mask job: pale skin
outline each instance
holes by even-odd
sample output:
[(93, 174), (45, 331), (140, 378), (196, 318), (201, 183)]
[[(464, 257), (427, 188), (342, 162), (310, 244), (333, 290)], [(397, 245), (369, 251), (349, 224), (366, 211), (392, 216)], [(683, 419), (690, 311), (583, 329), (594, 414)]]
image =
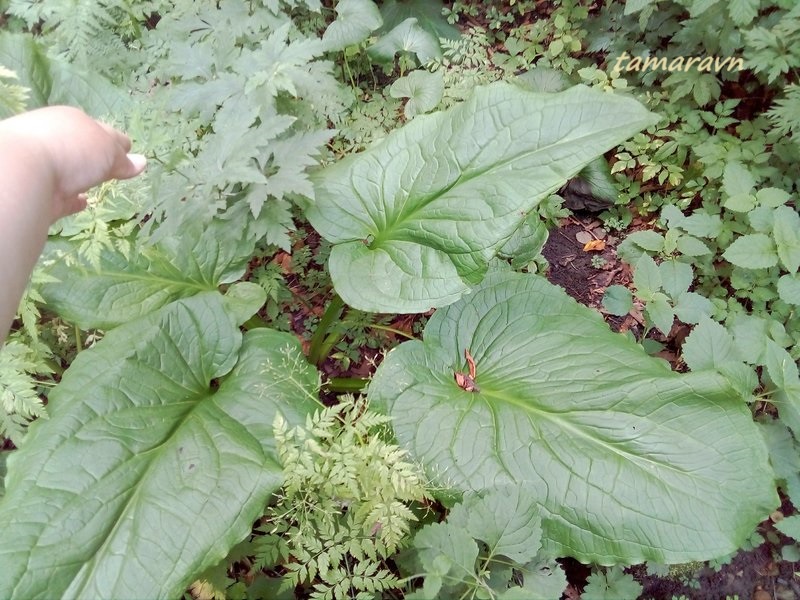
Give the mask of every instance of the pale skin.
[(5, 340), (31, 273), (44, 246), (50, 225), (57, 220), (86, 208), (86, 191), (107, 180), (131, 178), (141, 173), (147, 164), (144, 156), (130, 153), (131, 141), (125, 134), (93, 119), (78, 109), (64, 106), (39, 109), (0, 121), (0, 345)]

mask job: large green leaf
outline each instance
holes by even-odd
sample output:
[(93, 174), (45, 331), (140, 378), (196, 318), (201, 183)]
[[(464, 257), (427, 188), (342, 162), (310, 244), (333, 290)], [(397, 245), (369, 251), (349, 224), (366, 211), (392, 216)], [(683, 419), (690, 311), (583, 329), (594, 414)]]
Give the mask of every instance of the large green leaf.
[(166, 238), (155, 246), (136, 250), (129, 256), (119, 251), (106, 248), (101, 252), (98, 269), (86, 259), (76, 256), (78, 243), (59, 241), (49, 244), (46, 256), (54, 259), (47, 273), (57, 278), (59, 282), (42, 285), (41, 293), (49, 307), (66, 319), (85, 329), (94, 328), (109, 329), (151, 312), (177, 299), (216, 289), (221, 283), (229, 283), (241, 277), (254, 244), (245, 240), (233, 241), (224, 223), (215, 222), (203, 231), (188, 227), (180, 238)]
[(0, 501), (0, 574), (0, 598), (178, 598), (193, 576), (222, 559), (245, 536), (282, 479), (272, 436), (272, 422), (277, 410), (292, 424), (299, 424), (314, 407), (319, 376), (305, 362), (293, 336), (261, 329), (242, 337), (223, 308), (220, 294), (213, 292), (174, 302), (154, 313), (113, 330), (93, 348), (80, 354), (50, 397), (50, 419), (34, 422), (23, 447), (9, 458), (6, 494)]
[(432, 59), (441, 58), (442, 52), (436, 37), (418, 24), (417, 18), (409, 18), (393, 28), (389, 33), (382, 36), (367, 50), (368, 54), (373, 61), (385, 63), (391, 63), (398, 52), (415, 54), (420, 63), (424, 65)]
[(559, 94), (537, 94), (502, 82), (478, 88), (469, 100), (445, 112), (418, 117), (373, 148), (324, 169), (314, 177), (316, 202), (306, 210), (310, 222), (324, 237), (334, 243), (328, 265), (337, 291), (347, 303), (359, 309), (381, 312), (420, 312), (452, 303), (483, 277), (488, 263), (534, 207), (597, 156), (657, 119), (636, 101), (577, 86)]
[(420, 26), (429, 32), (436, 38), (443, 38), (455, 40), (460, 38), (461, 32), (457, 27), (449, 23), (442, 13), (443, 5), (441, 1), (435, 0), (384, 0), (381, 4), (381, 12), (384, 22), (383, 33), (388, 32), (396, 27), (408, 18), (416, 18)]
[(362, 42), (375, 30), (384, 23), (379, 10), (372, 0), (340, 0), (336, 5), (335, 9), (337, 17), (328, 27), (323, 36), (323, 41), (329, 51), (337, 51), (342, 50), (348, 46)]
[[(463, 490), (482, 490), (510, 484), (522, 485), (542, 506), (543, 551), (550, 556), (573, 556), (583, 561), (607, 564), (653, 561), (668, 563), (705, 559), (733, 552), (778, 502), (765, 446), (739, 393), (715, 370), (676, 374), (664, 362), (646, 355), (638, 345), (610, 331), (597, 313), (580, 305), (540, 276), (508, 274), (494, 274), (469, 296), (435, 313), (425, 329), (425, 342), (407, 342), (387, 354), (368, 390), (372, 403), (390, 413), (398, 440), (415, 455), (442, 484)], [(468, 374), (467, 349), (475, 359), (477, 392), (455, 382), (455, 373)]]

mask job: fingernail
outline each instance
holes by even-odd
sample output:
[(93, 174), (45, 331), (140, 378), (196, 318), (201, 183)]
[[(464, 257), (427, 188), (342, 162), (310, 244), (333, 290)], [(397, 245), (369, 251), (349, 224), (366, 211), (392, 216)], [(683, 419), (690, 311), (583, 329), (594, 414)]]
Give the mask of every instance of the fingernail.
[(147, 160), (145, 156), (140, 154), (127, 154), (128, 158), (132, 164), (136, 167), (137, 171), (140, 171), (144, 169), (147, 163)]

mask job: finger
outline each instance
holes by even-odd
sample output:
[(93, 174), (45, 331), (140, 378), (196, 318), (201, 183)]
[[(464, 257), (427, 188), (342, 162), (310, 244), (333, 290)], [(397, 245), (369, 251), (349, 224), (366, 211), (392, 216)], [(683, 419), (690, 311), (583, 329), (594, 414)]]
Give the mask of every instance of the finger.
[(84, 210), (87, 206), (87, 194), (81, 193), (66, 199), (63, 202), (57, 203), (57, 214), (54, 215), (54, 221), (59, 219)]
[(145, 169), (147, 161), (145, 156), (138, 154), (128, 154), (118, 158), (113, 167), (110, 177), (117, 179), (126, 179), (134, 177), (138, 175)]
[(132, 145), (130, 138), (127, 135), (111, 126), (104, 123), (98, 122), (99, 125), (114, 139), (115, 143), (127, 153), (131, 149)]

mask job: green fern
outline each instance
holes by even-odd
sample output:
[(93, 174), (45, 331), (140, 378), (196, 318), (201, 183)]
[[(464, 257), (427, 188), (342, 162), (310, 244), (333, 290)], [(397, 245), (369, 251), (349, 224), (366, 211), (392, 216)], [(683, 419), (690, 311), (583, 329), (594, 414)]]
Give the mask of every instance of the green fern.
[(0, 118), (6, 118), (23, 111), (26, 109), (29, 95), (29, 89), (17, 84), (18, 77), (16, 73), (0, 65)]
[(261, 532), (254, 542), (256, 553), (254, 568), (259, 570), (283, 565), (286, 586), (309, 585), (311, 599), (373, 598), (373, 594), (400, 587), (400, 580), (384, 565), (384, 560), (407, 543), (411, 524), (418, 519), (409, 505), (426, 498), (424, 480), (417, 465), (410, 462), (404, 450), (383, 440), (381, 433), (388, 423), (388, 417), (367, 410), (365, 401), (346, 396), (340, 404), (318, 412), (307, 419), (305, 426), (290, 429), (279, 415), (274, 425), (278, 453), (285, 470), (285, 483), (276, 503), (267, 510)]
[(0, 409), (0, 437), (8, 437), (15, 445), (19, 445), (26, 430), (29, 421), (34, 418), (46, 416), (44, 405), (37, 391), (37, 383), (32, 376), (42, 372), (43, 368), (42, 362), (36, 359), (35, 353), (26, 344), (13, 340), (6, 343), (0, 350)]
[(491, 82), (503, 78), (503, 71), (495, 66), (490, 55), (491, 43), (484, 29), (475, 27), (456, 40), (441, 39), (443, 57), (432, 64), (432, 70), (443, 72), (444, 80), (444, 93), (441, 107), (446, 108), (466, 98), (476, 86)]
[(103, 184), (91, 192), (88, 199), (87, 209), (60, 221), (55, 224), (50, 233), (78, 242), (77, 255), (68, 255), (63, 258), (72, 263), (82, 258), (95, 268), (99, 270), (101, 254), (105, 250), (118, 251), (128, 259), (132, 250), (131, 238), (136, 225), (135, 217), (137, 212), (137, 196), (141, 189), (133, 182), (112, 181)]
[[(175, 236), (187, 222), (207, 222), (218, 216), (235, 223), (247, 223), (246, 236), (290, 250), (288, 232), (294, 228), (290, 210), (296, 197), (313, 197), (313, 188), (305, 171), (316, 164), (332, 134), (327, 124), (338, 122), (352, 98), (333, 76), (333, 64), (323, 58), (326, 49), (319, 36), (305, 36), (285, 14), (272, 13), (280, 3), (265, 2), (267, 10), (244, 0), (233, 0), (223, 3), (176, 3), (177, 10), (163, 13), (156, 28), (141, 35), (142, 50), (151, 58), (147, 70), (139, 80), (139, 86), (154, 80), (170, 83), (152, 89), (152, 103), (140, 106), (134, 129), (153, 158), (148, 172), (153, 194), (141, 212), (150, 214), (144, 233), (157, 230), (155, 238)], [(163, 122), (175, 124), (165, 132)], [(304, 3), (312, 9), (316, 3)]]
[(11, 0), (8, 12), (24, 21), (30, 29), (41, 25), (58, 53), (63, 53), (70, 61), (85, 65), (90, 64), (95, 71), (102, 62), (101, 57), (117, 57), (125, 47), (116, 31), (117, 25), (125, 20), (124, 15), (130, 15), (134, 3), (129, 0), (56, 0), (45, 2), (34, 0)]
[(745, 54), (749, 66), (755, 73), (766, 73), (768, 84), (776, 81), (781, 75), (789, 73), (800, 66), (800, 4), (792, 10), (783, 14), (775, 26), (769, 29), (762, 27), (754, 27), (743, 35), (746, 41)]
[(786, 135), (790, 133), (797, 139), (800, 134), (800, 85), (796, 84), (790, 84), (784, 88), (784, 97), (775, 101), (773, 106), (766, 114), (773, 122), (773, 130), (779, 134)]

